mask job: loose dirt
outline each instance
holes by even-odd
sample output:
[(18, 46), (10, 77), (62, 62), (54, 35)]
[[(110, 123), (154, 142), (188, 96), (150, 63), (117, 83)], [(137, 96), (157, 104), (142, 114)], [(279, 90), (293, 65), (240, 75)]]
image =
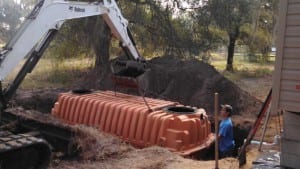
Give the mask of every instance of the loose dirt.
[(23, 107), (27, 109), (36, 110), (43, 113), (50, 113), (52, 108), (54, 104), (57, 100), (59, 93), (65, 92), (69, 90), (67, 89), (47, 88), (45, 89), (25, 90), (18, 90), (12, 102), (12, 106), (18, 105)]
[[(253, 115), (257, 112), (261, 104), (259, 100), (242, 90), (232, 82), (227, 79), (216, 70), (213, 66), (195, 59), (185, 60), (171, 56), (165, 56), (152, 59), (148, 62), (149, 70), (138, 78), (140, 88), (145, 91), (146, 95), (150, 97), (165, 99), (179, 102), (186, 105), (194, 106), (204, 108), (210, 115), (213, 111), (214, 99), (214, 93), (217, 92), (220, 94), (220, 104), (229, 104), (233, 106), (234, 110), (234, 114)], [(95, 71), (86, 76), (77, 83), (75, 87), (91, 88), (105, 90), (114, 90), (114, 84), (112, 80), (112, 74), (110, 70), (107, 66), (103, 66), (100, 70)], [(121, 91), (133, 94), (139, 94), (136, 90), (129, 89), (127, 90), (121, 89)]]
[[(235, 127), (235, 136), (240, 145), (247, 134), (260, 108), (263, 95), (258, 90), (256, 94), (249, 90), (247, 92), (240, 89), (246, 86), (242, 83), (237, 85), (227, 79), (223, 76), (213, 67), (197, 60), (183, 60), (170, 56), (156, 58), (149, 61), (150, 70), (138, 78), (139, 83), (141, 88), (145, 91), (147, 96), (175, 101), (188, 105), (195, 106), (206, 109), (207, 113), (211, 115), (213, 111), (213, 97), (215, 92), (220, 93), (220, 103), (225, 104), (231, 104), (234, 109), (234, 114), (233, 119)], [(74, 160), (66, 160), (54, 159), (52, 165), (52, 169), (95, 168), (139, 168), (143, 169), (162, 168), (201, 168), (214, 168), (214, 161), (197, 161), (183, 158), (172, 153), (162, 148), (154, 147), (139, 150), (132, 147), (114, 137), (90, 128), (80, 128), (80, 133), (77, 138), (78, 148), (83, 150), (78, 159)], [(25, 106), (43, 111), (49, 113), (59, 93), (70, 89), (46, 89), (48, 90), (20, 91), (16, 96), (16, 104)], [(81, 79), (73, 88), (88, 88), (106, 90), (114, 90), (114, 84), (111, 79), (112, 74), (108, 66), (104, 66), (99, 70), (93, 71)], [(221, 168), (238, 168), (236, 160), (230, 159), (225, 159), (221, 161)], [(121, 91), (133, 94), (138, 94), (136, 90), (128, 89), (121, 89)], [(256, 95), (261, 94), (256, 98), (248, 93), (249, 92)], [(253, 89), (257, 89), (257, 85), (253, 82)], [(266, 81), (266, 86), (270, 83)]]
[[(54, 159), (51, 165), (50, 169), (122, 169), (126, 168), (135, 169), (205, 169), (214, 167), (214, 161), (198, 161), (184, 158), (160, 147), (151, 147), (143, 149), (136, 149), (120, 140), (116, 137), (108, 134), (103, 133), (93, 128), (81, 126), (75, 127), (77, 133), (74, 139), (75, 139), (81, 151), (79, 158), (68, 160), (64, 160)], [(228, 158), (220, 161), (220, 169), (238, 169), (238, 162), (234, 159)]]
[[(135, 149), (122, 155), (121, 157), (116, 158), (112, 158), (100, 161), (63, 161), (53, 166), (49, 168), (53, 169), (122, 169), (126, 168), (135, 169), (205, 169), (214, 168), (214, 161), (197, 161), (189, 159), (185, 159), (181, 157), (171, 153), (164, 149), (157, 147), (153, 147), (140, 150)], [(227, 158), (229, 159), (224, 159), (220, 161), (220, 169), (238, 169), (238, 165), (236, 160), (231, 158)]]
[[(58, 119), (47, 114), (42, 114), (33, 110), (25, 110), (22, 108), (11, 108), (6, 110), (14, 114), (18, 114), (21, 119), (30, 119), (49, 124), (53, 124), (60, 127), (74, 132), (74, 136), (71, 143), (75, 144), (79, 152), (78, 156), (65, 159), (63, 154), (60, 152), (55, 152), (50, 165), (50, 169), (122, 169), (126, 168), (137, 169), (201, 169), (214, 168), (214, 161), (199, 161), (190, 159), (186, 159), (167, 150), (167, 149), (159, 147), (151, 147), (143, 149), (137, 149), (126, 143), (115, 136), (102, 132), (95, 128), (77, 125), (69, 125)], [(230, 158), (220, 160), (219, 164), (221, 169), (238, 169), (238, 164), (237, 160)]]
[(77, 126), (72, 128), (75, 132), (74, 142), (77, 146), (81, 153), (79, 154), (79, 158), (84, 161), (99, 161), (108, 159), (116, 157), (120, 157), (126, 152), (134, 150), (134, 148), (127, 144), (123, 142), (118, 138), (109, 134), (104, 133), (94, 128), (87, 127), (83, 126)]

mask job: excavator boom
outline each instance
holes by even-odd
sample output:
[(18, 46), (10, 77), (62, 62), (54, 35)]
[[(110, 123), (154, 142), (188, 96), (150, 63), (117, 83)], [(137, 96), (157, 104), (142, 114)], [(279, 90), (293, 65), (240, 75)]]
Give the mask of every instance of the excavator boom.
[(50, 32), (54, 30), (59, 30), (64, 22), (71, 19), (81, 18), (100, 15), (103, 17), (113, 34), (121, 43), (122, 47), (125, 47), (133, 60), (137, 60), (142, 59), (137, 50), (128, 30), (128, 22), (122, 15), (119, 8), (114, 0), (104, 0), (101, 2), (95, 2), (91, 3), (87, 2), (82, 2), (58, 0), (41, 0), (30, 14), (22, 25), (18, 32), (10, 42), (4, 48), (0, 56), (0, 81), (3, 81), (20, 62), (24, 58), (34, 52), (38, 52), (41, 48), (49, 35)]
[[(121, 46), (131, 61), (129, 64), (125, 64), (126, 67), (132, 67), (132, 60), (138, 64), (144, 61), (137, 50), (131, 34), (128, 28), (128, 22), (123, 16), (115, 1), (116, 0), (105, 0), (94, 2), (85, 2), (58, 0), (40, 0), (21, 26), (19, 30), (15, 35), (0, 52), (0, 118), (7, 104), (27, 74), (31, 72), (54, 37), (65, 21), (72, 19), (81, 18), (92, 16), (102, 16), (105, 21), (111, 30), (113, 36), (119, 40)], [(11, 133), (3, 135), (1, 129), (0, 130), (0, 168), (5, 168), (14, 169), (21, 168), (25, 169), (29, 168), (40, 169), (46, 168), (50, 158), (50, 148), (47, 142), (30, 135), (15, 135)], [(1, 83), (24, 58), (26, 60), (22, 67), (12, 82), (8, 87), (2, 90)], [(29, 153), (36, 156), (31, 162)], [(14, 161), (19, 161), (23, 161), (15, 165)]]
[(61, 27), (65, 21), (78, 18), (82, 18), (92, 16), (102, 16), (105, 21), (111, 30), (113, 36), (117, 38), (120, 42), (121, 47), (123, 48), (129, 59), (134, 61), (138, 64), (145, 60), (140, 55), (136, 47), (130, 31), (128, 28), (128, 21), (123, 16), (118, 6), (114, 0), (103, 0), (100, 2), (79, 2), (60, 0), (41, 0), (35, 7), (26, 19), (15, 36), (11, 40), (0, 53), (0, 81), (3, 81), (24, 58), (28, 59), (12, 83), (2, 92), (1, 101), (4, 108), (6, 103), (10, 99), (25, 77), (27, 73), (31, 72), (50, 43), (56, 33)]

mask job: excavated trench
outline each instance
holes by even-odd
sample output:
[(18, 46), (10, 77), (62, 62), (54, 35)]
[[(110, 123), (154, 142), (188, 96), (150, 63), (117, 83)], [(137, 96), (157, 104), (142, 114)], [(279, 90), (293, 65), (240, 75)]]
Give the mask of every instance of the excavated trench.
[[(261, 104), (258, 100), (243, 91), (216, 71), (213, 67), (205, 63), (194, 60), (189, 60), (183, 61), (174, 57), (169, 56), (150, 60), (150, 65), (151, 69), (138, 78), (139, 85), (145, 92), (147, 97), (157, 98), (161, 100), (168, 100), (178, 102), (187, 105), (204, 108), (210, 120), (213, 110), (213, 94), (216, 92), (220, 93), (220, 103), (225, 104), (231, 104), (234, 108), (234, 115), (239, 118), (234, 122), (234, 134), (237, 145), (242, 145), (244, 139), (247, 135), (251, 126), (251, 119), (242, 117), (255, 116)], [(68, 89), (41, 89), (43, 90), (23, 91), (19, 91), (15, 98), (15, 104), (23, 106), (28, 109), (34, 109), (44, 113), (49, 113), (57, 99), (59, 94), (68, 91)], [(93, 71), (88, 75), (77, 82), (74, 88), (82, 86), (86, 88), (106, 90), (114, 90), (113, 82), (111, 78), (112, 74), (107, 66), (100, 69), (102, 70)], [(171, 107), (162, 107), (161, 110), (167, 113), (177, 115), (189, 115), (193, 116), (195, 113), (195, 109), (178, 105)], [(120, 91), (136, 95), (140, 94), (133, 89), (119, 89)], [(75, 123), (69, 120), (69, 115), (61, 116), (62, 120), (66, 117), (65, 121), (69, 123)], [(206, 158), (213, 155), (207, 152)], [(198, 115), (197, 119), (203, 118), (203, 115)], [(85, 123), (91, 120), (85, 120), (79, 124)], [(141, 147), (141, 143), (135, 143)], [(132, 142), (137, 142), (134, 138)]]

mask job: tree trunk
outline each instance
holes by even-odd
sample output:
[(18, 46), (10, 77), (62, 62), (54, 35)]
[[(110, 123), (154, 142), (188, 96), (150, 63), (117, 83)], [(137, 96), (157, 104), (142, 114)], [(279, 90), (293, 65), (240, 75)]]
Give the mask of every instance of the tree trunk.
[(86, 32), (91, 45), (94, 51), (96, 56), (95, 63), (95, 69), (97, 69), (108, 64), (110, 56), (109, 53), (110, 46), (111, 40), (111, 33), (110, 29), (103, 19), (100, 17), (91, 17), (93, 18), (89, 18), (87, 26), (87, 32)]
[(230, 37), (229, 40), (228, 51), (227, 64), (226, 69), (227, 71), (231, 71), (232, 73), (233, 69), (233, 60), (235, 49), (235, 47), (236, 37)]
[(95, 66), (96, 69), (103, 65), (104, 64), (108, 64), (110, 56), (109, 52), (111, 40), (111, 33), (110, 29), (104, 21), (102, 19), (102, 23), (99, 32), (98, 36), (96, 32), (96, 34), (98, 37), (96, 41), (93, 45), (93, 49), (94, 49), (96, 55)]

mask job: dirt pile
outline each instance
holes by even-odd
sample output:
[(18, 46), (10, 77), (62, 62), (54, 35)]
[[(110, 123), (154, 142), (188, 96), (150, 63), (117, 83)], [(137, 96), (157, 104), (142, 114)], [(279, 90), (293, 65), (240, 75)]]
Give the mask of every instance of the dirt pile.
[[(64, 159), (58, 154), (54, 156), (50, 168), (53, 169), (121, 169), (125, 168), (140, 169), (199, 169), (214, 168), (214, 161), (198, 161), (184, 158), (180, 156), (170, 152), (166, 149), (158, 147), (151, 147), (143, 149), (136, 149), (129, 145), (123, 142), (117, 137), (101, 132), (94, 128), (81, 126), (71, 126), (53, 117), (46, 114), (38, 114), (38, 112), (34, 111), (25, 110), (21, 108), (16, 108), (14, 109), (9, 109), (10, 112), (14, 112), (14, 114), (18, 114), (25, 119), (34, 119), (41, 122), (51, 124), (65, 128), (68, 128), (76, 133), (74, 135), (74, 140), (77, 146), (77, 148), (81, 150), (78, 157)], [(224, 159), (220, 161), (220, 168), (225, 169), (229, 168), (236, 169), (238, 168), (238, 162), (234, 159)]]
[[(77, 132), (75, 139), (81, 150), (81, 152), (78, 158), (66, 160), (62, 160), (54, 159), (51, 165), (50, 169), (122, 169), (126, 168), (137, 169), (205, 169), (214, 167), (214, 161), (198, 161), (184, 158), (160, 147), (151, 147), (143, 149), (137, 149), (123, 142), (116, 137), (111, 135), (102, 133), (95, 129), (89, 127), (77, 126)], [(234, 159), (228, 158), (220, 161), (220, 168), (225, 169), (229, 168), (236, 169), (238, 168), (238, 162)]]
[[(214, 98), (214, 93), (217, 92), (220, 94), (220, 103), (224, 104), (225, 103), (233, 105), (235, 115), (242, 115), (242, 117), (235, 118), (233, 119), (235, 127), (235, 139), (238, 145), (242, 144), (250, 129), (253, 119), (246, 119), (245, 116), (250, 115), (254, 115), (258, 112), (261, 105), (261, 102), (243, 90), (220, 74), (213, 66), (193, 59), (189, 60), (182, 60), (178, 58), (170, 56), (155, 58), (149, 61), (149, 71), (138, 78), (140, 86), (146, 93), (146, 95), (150, 97), (176, 101), (186, 105), (196, 106), (205, 109), (210, 116), (213, 112)], [(24, 91), (19, 91), (15, 98), (17, 104), (30, 109), (34, 109), (45, 113), (49, 113), (55, 102), (59, 93), (67, 91), (69, 89), (40, 89), (42, 90)], [(83, 77), (79, 82), (74, 85), (74, 88), (88, 88), (106, 90), (114, 90), (114, 84), (111, 78), (112, 74), (110, 70), (110, 65), (103, 65), (100, 70), (92, 71)], [(122, 92), (138, 95), (137, 90), (133, 89), (121, 89)]]
[(234, 114), (244, 113), (254, 113), (256, 110), (252, 112), (251, 107), (257, 108), (260, 102), (247, 93), (243, 91), (230, 81), (223, 76), (212, 66), (197, 60), (193, 60), (183, 61), (173, 57), (163, 57), (151, 60), (152, 69), (141, 77), (142, 85), (145, 90), (152, 92), (159, 93), (159, 97), (165, 97), (173, 99), (185, 104), (205, 108), (209, 113), (213, 112), (214, 94), (217, 91), (220, 95), (220, 103), (224, 104), (226, 103), (232, 105), (234, 108)]
[[(162, 148), (158, 147), (150, 147), (142, 150), (134, 149), (131, 151), (127, 152), (121, 156), (116, 157), (104, 160), (96, 161), (76, 160), (62, 161), (56, 165), (52, 165), (51, 169), (123, 169), (127, 168), (134, 169), (203, 169), (214, 168), (214, 161), (198, 161), (189, 159), (185, 159), (166, 150)], [(226, 159), (222, 159), (219, 163), (220, 169), (239, 169), (237, 160), (230, 158)]]
[(77, 147), (80, 151), (79, 157), (83, 160), (102, 160), (113, 157), (120, 156), (124, 153), (129, 151), (133, 149), (130, 145), (126, 144), (123, 142), (118, 138), (109, 134), (104, 133), (94, 128), (82, 126), (74, 126), (73, 129), (75, 133), (74, 142), (77, 146)]
[[(176, 57), (168, 56), (156, 58), (149, 61), (149, 71), (138, 78), (140, 88), (145, 91), (146, 95), (150, 97), (176, 101), (186, 105), (194, 106), (206, 109), (209, 115), (213, 111), (214, 99), (214, 93), (217, 92), (220, 94), (220, 103), (225, 104), (231, 104), (234, 109), (234, 114), (253, 114), (257, 113), (261, 105), (261, 102), (244, 91), (220, 74), (213, 66), (194, 59), (188, 60), (182, 60)], [(37, 89), (39, 90), (25, 91), (18, 91), (15, 98), (16, 104), (24, 107), (28, 109), (34, 109), (45, 113), (50, 112), (56, 99), (58, 94), (70, 90), (68, 89)], [(78, 83), (74, 84), (73, 89), (78, 88), (109, 90), (115, 90), (115, 86), (112, 80), (112, 74), (110, 70), (110, 65), (103, 65), (100, 70), (92, 71), (80, 79)], [(132, 94), (139, 95), (136, 89), (118, 89), (119, 91)]]
[(43, 113), (47, 113), (51, 112), (51, 110), (54, 104), (57, 100), (58, 94), (64, 92), (69, 91), (66, 89), (62, 89), (50, 88), (52, 89), (47, 88), (49, 89), (45, 89), (27, 90), (28, 91), (22, 90), (18, 90), (13, 100), (13, 105), (16, 105), (21, 106), (27, 109), (36, 110)]
[[(244, 91), (243, 91), (233, 83), (220, 74), (213, 66), (194, 59), (184, 61), (176, 57), (167, 56), (155, 58), (149, 61), (150, 70), (138, 78), (140, 87), (145, 91), (147, 96), (157, 98), (165, 99), (179, 102), (186, 105), (195, 106), (205, 108), (208, 113), (213, 112), (214, 98), (214, 93), (217, 92), (220, 94), (220, 103), (225, 104), (231, 104), (234, 109), (234, 114), (252, 114), (257, 112), (261, 104), (261, 102)], [(105, 90), (114, 90), (114, 84), (111, 79), (112, 74), (107, 67), (103, 67), (102, 69), (97, 72), (92, 72), (87, 76), (81, 80), (80, 86)], [(122, 90), (121, 91), (133, 94), (138, 94), (136, 90)]]

